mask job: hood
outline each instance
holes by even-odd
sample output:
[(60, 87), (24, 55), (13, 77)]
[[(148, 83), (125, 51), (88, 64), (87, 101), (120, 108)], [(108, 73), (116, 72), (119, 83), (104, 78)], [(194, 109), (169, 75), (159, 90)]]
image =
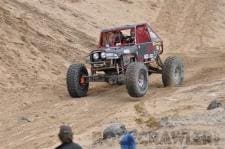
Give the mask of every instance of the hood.
[(124, 54), (136, 54), (137, 50), (137, 46), (133, 45), (135, 46), (130, 46), (116, 47), (102, 48), (95, 50), (93, 50), (90, 54), (90, 55), (97, 52), (101, 52), (112, 53), (118, 54), (116, 55), (120, 56)]

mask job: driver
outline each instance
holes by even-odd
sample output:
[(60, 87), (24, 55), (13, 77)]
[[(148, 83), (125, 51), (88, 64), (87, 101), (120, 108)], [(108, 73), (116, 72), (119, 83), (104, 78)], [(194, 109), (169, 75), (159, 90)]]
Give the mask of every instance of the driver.
[(117, 31), (116, 33), (115, 31), (115, 44), (113, 45), (118, 45), (119, 44), (120, 46), (124, 37), (123, 33), (121, 31)]
[(135, 28), (131, 28), (133, 29), (130, 29), (130, 35), (126, 36), (124, 36), (122, 41), (124, 41), (121, 43), (126, 44), (134, 44), (135, 42)]

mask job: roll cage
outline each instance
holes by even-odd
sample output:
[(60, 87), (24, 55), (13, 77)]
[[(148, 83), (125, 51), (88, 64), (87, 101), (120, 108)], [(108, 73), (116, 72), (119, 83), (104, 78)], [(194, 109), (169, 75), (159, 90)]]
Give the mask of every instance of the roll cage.
[[(161, 54), (163, 50), (163, 43), (161, 39), (158, 35), (148, 24), (144, 23), (143, 24), (129, 25), (118, 27), (107, 29), (102, 30), (100, 34), (100, 38), (98, 46), (98, 48), (110, 47), (125, 46), (137, 45), (147, 43), (151, 43), (155, 44), (156, 43), (160, 43), (162, 49), (160, 53)], [(134, 40), (131, 42), (122, 42), (122, 38), (126, 38), (124, 39), (131, 37), (131, 35), (128, 35), (124, 36), (120, 34), (124, 32), (122, 31), (128, 31), (126, 30), (130, 30), (130, 32), (134, 32)], [(116, 36), (118, 36), (116, 35), (121, 36), (119, 44), (115, 44), (118, 39)], [(106, 44), (105, 40), (108, 40), (108, 44)], [(110, 38), (111, 36), (111, 40)]]

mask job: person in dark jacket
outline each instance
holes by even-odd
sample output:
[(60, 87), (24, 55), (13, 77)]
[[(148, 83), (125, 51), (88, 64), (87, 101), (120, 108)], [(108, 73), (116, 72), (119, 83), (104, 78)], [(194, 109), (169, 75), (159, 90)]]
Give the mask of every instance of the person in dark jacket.
[(71, 127), (66, 125), (62, 125), (61, 127), (60, 125), (60, 130), (58, 136), (60, 140), (62, 143), (61, 145), (55, 148), (56, 149), (82, 149), (82, 147), (78, 144), (73, 142), (73, 134), (72, 129)]

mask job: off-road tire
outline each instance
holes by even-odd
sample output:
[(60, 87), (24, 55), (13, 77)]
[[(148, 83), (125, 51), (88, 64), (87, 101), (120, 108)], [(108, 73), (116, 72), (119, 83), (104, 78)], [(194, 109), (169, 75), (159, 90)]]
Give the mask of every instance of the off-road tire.
[(80, 80), (82, 76), (88, 76), (88, 72), (86, 68), (83, 64), (73, 64), (68, 68), (67, 75), (67, 88), (70, 96), (75, 98), (76, 97), (82, 97), (86, 96), (88, 91), (89, 86), (89, 82), (86, 78), (85, 80), (85, 83), (83, 84), (80, 83)]
[(169, 57), (165, 60), (162, 70), (162, 80), (165, 87), (168, 86), (180, 86), (182, 84), (184, 77), (184, 67), (182, 62), (180, 58), (176, 57)]
[(130, 64), (129, 64), (127, 69), (126, 72), (126, 88), (128, 92), (128, 94), (132, 97), (141, 97), (145, 95), (148, 89), (148, 71), (146, 67), (143, 63), (135, 62)]

